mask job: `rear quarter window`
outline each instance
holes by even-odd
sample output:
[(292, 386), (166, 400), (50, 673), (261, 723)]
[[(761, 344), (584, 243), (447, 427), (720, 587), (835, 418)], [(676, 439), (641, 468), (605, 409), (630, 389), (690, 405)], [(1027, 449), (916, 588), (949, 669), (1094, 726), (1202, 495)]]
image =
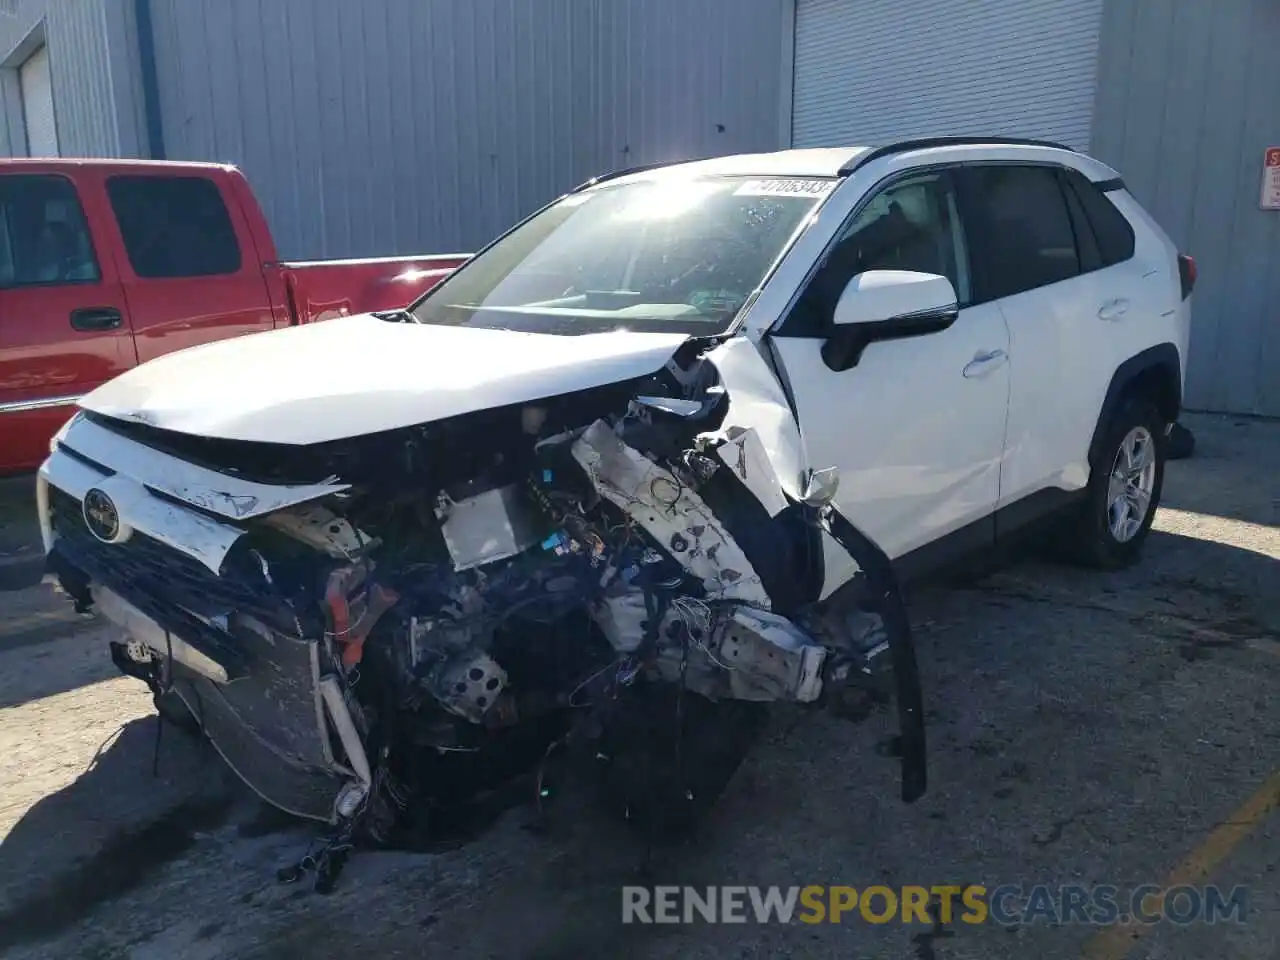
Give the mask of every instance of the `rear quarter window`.
[(241, 267), (241, 252), (229, 213), (216, 183), (205, 177), (118, 176), (107, 179), (107, 190), (132, 269), (139, 278), (171, 278), (215, 276), (236, 273)]
[(1131, 224), (1102, 191), (1077, 171), (1070, 170), (1065, 174), (1068, 186), (1078, 199), (1092, 229), (1103, 267), (1123, 262), (1133, 257), (1135, 249), (1135, 235)]

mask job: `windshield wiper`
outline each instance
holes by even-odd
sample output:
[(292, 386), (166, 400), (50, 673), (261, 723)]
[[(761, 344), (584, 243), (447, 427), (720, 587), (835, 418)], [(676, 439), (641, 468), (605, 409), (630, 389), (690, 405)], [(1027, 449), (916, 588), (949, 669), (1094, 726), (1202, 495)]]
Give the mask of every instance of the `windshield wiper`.
[(417, 323), (418, 321), (415, 315), (410, 311), (401, 307), (400, 309), (385, 311), (375, 311), (372, 315), (383, 321), (398, 323)]

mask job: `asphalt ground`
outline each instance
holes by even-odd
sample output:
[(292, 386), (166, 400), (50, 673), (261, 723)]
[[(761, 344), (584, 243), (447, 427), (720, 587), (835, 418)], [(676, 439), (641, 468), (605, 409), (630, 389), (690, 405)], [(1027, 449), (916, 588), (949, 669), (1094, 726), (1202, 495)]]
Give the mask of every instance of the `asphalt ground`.
[[(168, 731), (157, 745), (157, 721), (142, 685), (116, 675), (106, 653), (111, 627), (74, 613), (43, 584), (29, 479), (0, 483), (0, 955), (7, 957), (159, 958), (414, 957), (852, 957), (993, 960), (1000, 958), (1275, 958), (1280, 940), (1280, 728), (1273, 693), (1280, 674), (1280, 423), (1202, 416), (1188, 419), (1197, 436), (1196, 457), (1169, 465), (1164, 502), (1140, 566), (1107, 576), (1028, 558), (967, 586), (915, 589), (908, 599), (923, 673), (930, 744), (930, 790), (913, 806), (898, 800), (892, 714), (879, 712), (857, 724), (828, 713), (782, 707), (705, 825), (684, 845), (648, 851), (638, 838), (588, 815), (553, 816), (548, 832), (530, 831), (528, 810), (514, 807), (457, 845), (431, 853), (360, 852), (352, 858), (333, 895), (276, 882), (276, 869), (300, 857), (315, 834), (263, 809), (206, 746)], [(1244, 920), (1099, 926), (1064, 917), (968, 924), (957, 909), (947, 921), (933, 892), (925, 923), (872, 923), (854, 908), (838, 923), (622, 924), (622, 887), (635, 884), (889, 887), (1062, 886), (1175, 889), (1182, 885), (1244, 891)]]

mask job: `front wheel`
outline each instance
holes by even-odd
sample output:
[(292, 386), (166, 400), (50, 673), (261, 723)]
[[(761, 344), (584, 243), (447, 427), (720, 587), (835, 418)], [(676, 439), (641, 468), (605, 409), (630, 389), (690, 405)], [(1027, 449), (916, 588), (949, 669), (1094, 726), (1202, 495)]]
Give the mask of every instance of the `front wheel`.
[(202, 736), (201, 724), (178, 694), (170, 690), (153, 694), (153, 702), (161, 722), (170, 724), (190, 736), (198, 738)]
[(1068, 534), (1070, 553), (1080, 562), (1102, 569), (1117, 569), (1130, 565), (1138, 559), (1160, 502), (1167, 452), (1165, 425), (1159, 413), (1150, 403), (1134, 398), (1123, 403), (1109, 424), (1099, 460), (1093, 467), (1085, 501)]

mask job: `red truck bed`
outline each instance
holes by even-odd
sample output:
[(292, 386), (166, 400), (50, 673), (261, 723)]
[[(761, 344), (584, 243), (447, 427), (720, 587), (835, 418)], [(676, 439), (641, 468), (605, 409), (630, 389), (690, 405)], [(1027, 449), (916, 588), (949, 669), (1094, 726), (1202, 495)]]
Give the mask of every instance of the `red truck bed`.
[(214, 340), (355, 313), (396, 308), (408, 304), (467, 259), (466, 254), (280, 263), (268, 225), (246, 179), (235, 167), (213, 164), (149, 161), (56, 159), (52, 160), (0, 160), (0, 475), (34, 469), (47, 453), (50, 438), (73, 411), (79, 397), (127, 369), (159, 355)]
[(347, 314), (403, 307), (446, 276), (467, 259), (465, 254), (285, 262), (278, 266), (284, 272), (289, 301), (297, 316), (306, 317), (308, 322), (327, 319)]

